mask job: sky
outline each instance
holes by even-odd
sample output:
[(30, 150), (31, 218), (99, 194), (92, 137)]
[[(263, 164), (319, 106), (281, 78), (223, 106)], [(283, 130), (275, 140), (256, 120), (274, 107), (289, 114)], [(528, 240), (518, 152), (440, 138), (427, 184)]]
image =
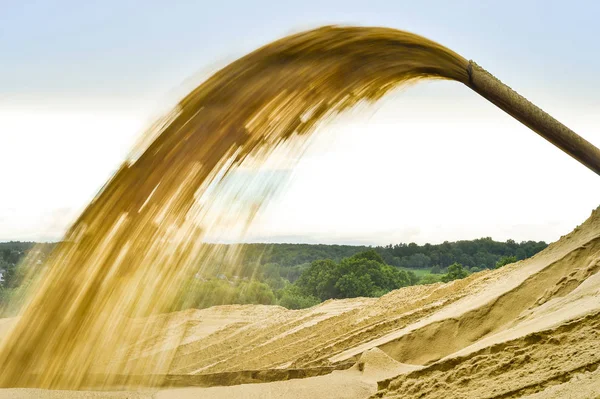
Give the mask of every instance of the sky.
[[(106, 0), (98, 3), (69, 0), (0, 0), (0, 226), (0, 240), (57, 240), (118, 167), (144, 129), (213, 72), (255, 48), (286, 35), (326, 24), (385, 26), (414, 32), (439, 42), (489, 70), (520, 93), (596, 145), (600, 146), (600, 50), (599, 3), (590, 1), (373, 1), (198, 1)], [(249, 232), (249, 241), (383, 244), (403, 242), (432, 243), (489, 236), (498, 240), (556, 240), (585, 220), (600, 203), (599, 177), (462, 85), (454, 82), (430, 82), (394, 92), (372, 107), (347, 114), (323, 125), (304, 158), (291, 172), (286, 186), (261, 214), (259, 226)]]

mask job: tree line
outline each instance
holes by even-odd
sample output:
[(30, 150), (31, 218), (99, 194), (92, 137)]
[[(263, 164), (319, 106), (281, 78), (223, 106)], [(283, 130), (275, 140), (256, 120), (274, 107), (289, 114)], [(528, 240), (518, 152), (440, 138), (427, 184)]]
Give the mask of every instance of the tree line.
[(440, 244), (429, 244), (419, 245), (415, 243), (405, 243), (383, 246), (362, 246), (311, 244), (244, 244), (242, 250), (242, 256), (239, 262), (240, 274), (249, 275), (255, 272), (256, 268), (270, 265), (282, 269), (282, 273), (292, 282), (296, 280), (304, 270), (315, 260), (329, 259), (337, 262), (361, 252), (373, 250), (379, 254), (386, 264), (405, 269), (433, 270), (434, 275), (442, 273), (451, 265), (458, 263), (471, 272), (495, 268), (500, 259), (511, 258), (521, 260), (531, 257), (548, 246), (544, 241), (525, 241), (518, 243), (512, 239), (502, 242), (493, 240), (489, 237), (479, 239), (450, 242), (446, 241)]
[[(275, 304), (294, 309), (310, 307), (328, 299), (360, 297), (378, 297), (392, 290), (411, 285), (453, 281), (483, 269), (500, 267), (531, 256), (548, 246), (543, 242), (529, 241), (518, 243), (512, 240), (497, 242), (488, 237), (475, 240), (419, 245), (414, 243), (372, 247), (343, 245), (285, 244), (241, 244), (241, 255), (236, 261), (237, 265), (228, 265), (225, 260), (214, 259), (210, 267), (189, 277), (182, 287), (177, 302), (171, 310), (206, 307), (229, 304)], [(43, 261), (51, 251), (55, 244), (36, 245), (30, 242), (0, 243), (0, 266), (4, 279), (0, 287), (0, 307), (5, 307), (9, 300), (23, 293), (22, 286), (26, 285), (25, 276), (33, 274), (17, 266), (35, 248), (36, 262), (26, 262), (32, 267), (42, 267)]]

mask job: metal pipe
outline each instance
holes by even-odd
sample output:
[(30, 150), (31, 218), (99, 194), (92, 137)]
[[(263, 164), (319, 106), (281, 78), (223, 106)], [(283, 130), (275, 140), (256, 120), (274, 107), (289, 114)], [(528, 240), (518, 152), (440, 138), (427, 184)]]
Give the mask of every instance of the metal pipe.
[(592, 144), (574, 132), (506, 85), (473, 61), (470, 61), (467, 69), (469, 76), (468, 86), (488, 100), (506, 112), (593, 171), (600, 176), (600, 150)]

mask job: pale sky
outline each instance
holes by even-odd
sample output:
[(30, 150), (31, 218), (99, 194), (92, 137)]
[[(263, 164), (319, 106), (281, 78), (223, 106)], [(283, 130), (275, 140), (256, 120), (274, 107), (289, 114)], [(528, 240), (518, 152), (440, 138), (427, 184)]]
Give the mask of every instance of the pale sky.
[[(0, 240), (57, 240), (124, 159), (143, 129), (210, 73), (259, 46), (290, 33), (327, 24), (378, 25), (407, 30), (429, 37), (472, 59), (584, 137), (600, 147), (600, 49), (599, 4), (589, 1), (424, 1), (265, 1), (239, 2), (108, 0), (94, 3), (71, 0), (0, 0), (0, 170), (3, 176), (0, 193)], [(490, 236), (499, 240), (556, 240), (582, 222), (600, 202), (600, 178), (465, 87), (453, 82), (424, 83), (392, 94), (372, 108), (345, 115), (321, 127), (311, 149), (291, 173), (291, 180), (261, 217), (260, 227), (251, 232), (249, 241), (383, 244), (414, 241), (420, 243)]]

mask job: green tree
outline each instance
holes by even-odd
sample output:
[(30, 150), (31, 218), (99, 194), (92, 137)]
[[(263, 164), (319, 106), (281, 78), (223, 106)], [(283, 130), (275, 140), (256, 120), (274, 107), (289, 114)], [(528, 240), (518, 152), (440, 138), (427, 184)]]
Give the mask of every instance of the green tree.
[[(344, 281), (339, 283), (339, 288), (343, 297), (368, 296), (378, 296), (386, 292), (411, 284), (411, 277), (408, 272), (396, 268), (385, 264), (380, 257), (376, 257), (368, 256), (369, 250), (366, 257), (362, 253), (342, 260), (339, 264), (339, 275), (344, 277)], [(349, 287), (354, 287), (354, 291)], [(344, 289), (340, 288), (343, 284)]]
[(336, 286), (340, 293), (340, 297), (344, 298), (376, 296), (376, 293), (380, 292), (373, 282), (370, 275), (363, 275), (356, 273), (348, 273), (340, 277), (336, 283)]
[(400, 262), (400, 266), (408, 268), (419, 269), (429, 268), (432, 261), (430, 257), (422, 253), (417, 253), (403, 258)]
[(527, 258), (527, 253), (525, 249), (523, 248), (518, 248), (515, 254), (516, 258), (519, 260), (523, 260)]
[(338, 266), (333, 260), (327, 259), (323, 260), (313, 261), (309, 267), (302, 273), (296, 282), (297, 285), (305, 296), (313, 296), (321, 299), (322, 300), (339, 297), (339, 290), (336, 286), (336, 283), (340, 276)]
[(448, 271), (444, 276), (443, 274), (442, 281), (445, 282), (449, 282), (455, 280), (464, 278), (468, 276), (468, 272), (463, 268), (462, 264), (454, 262), (456, 263), (454, 263), (448, 267)]
[(376, 262), (380, 264), (385, 264), (385, 262), (379, 253), (378, 253), (373, 249), (371, 249), (366, 251), (358, 253), (352, 256), (350, 259), (357, 260), (367, 260)]
[(334, 298), (346, 298), (364, 296), (369, 297), (380, 296), (394, 289), (416, 283), (418, 279), (414, 273), (401, 270), (392, 266), (385, 264), (382, 257), (375, 250), (368, 250), (343, 259), (338, 264), (331, 260), (315, 261), (306, 269), (295, 283), (303, 296), (312, 296), (324, 300)]

